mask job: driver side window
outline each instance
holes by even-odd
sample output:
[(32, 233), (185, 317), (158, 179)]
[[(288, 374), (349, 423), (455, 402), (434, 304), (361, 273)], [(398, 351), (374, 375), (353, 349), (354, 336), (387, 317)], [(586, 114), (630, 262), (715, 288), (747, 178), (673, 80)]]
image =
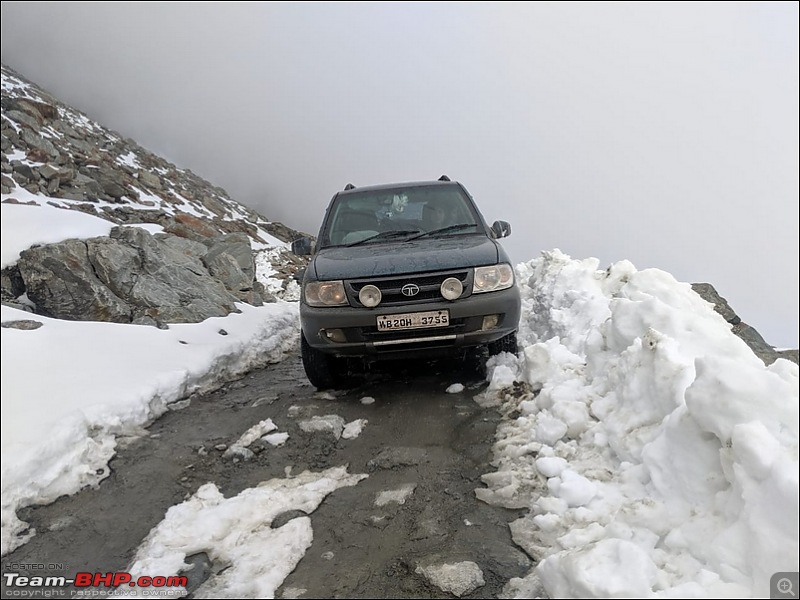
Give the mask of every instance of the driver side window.
[(377, 234), (379, 230), (377, 217), (373, 214), (366, 211), (356, 211), (348, 209), (343, 209), (338, 212), (331, 229), (331, 242), (336, 245), (352, 243)]

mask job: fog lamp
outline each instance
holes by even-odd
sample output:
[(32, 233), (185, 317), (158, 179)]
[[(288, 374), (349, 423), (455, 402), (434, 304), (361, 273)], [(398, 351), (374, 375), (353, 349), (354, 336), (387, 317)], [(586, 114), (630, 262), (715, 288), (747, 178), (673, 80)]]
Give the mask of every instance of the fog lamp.
[(341, 329), (325, 329), (324, 332), (325, 337), (333, 342), (342, 343), (347, 341), (344, 331)]
[(359, 301), (366, 307), (371, 308), (376, 306), (380, 303), (382, 296), (380, 289), (373, 285), (364, 285), (359, 292)]
[(443, 281), (440, 287), (441, 295), (446, 299), (451, 301), (460, 297), (463, 291), (463, 285), (459, 279), (453, 277), (449, 277)]
[(484, 331), (492, 329), (496, 327), (499, 321), (499, 314), (494, 314), (492, 315), (488, 315), (484, 316), (481, 330)]

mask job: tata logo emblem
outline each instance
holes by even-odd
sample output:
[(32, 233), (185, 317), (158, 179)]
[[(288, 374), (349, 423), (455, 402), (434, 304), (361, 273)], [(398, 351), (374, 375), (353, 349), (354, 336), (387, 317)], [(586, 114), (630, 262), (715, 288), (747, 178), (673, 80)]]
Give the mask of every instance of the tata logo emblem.
[(411, 283), (409, 283), (404, 285), (401, 289), (402, 294), (407, 297), (411, 297), (415, 296), (419, 293), (420, 289), (418, 285)]

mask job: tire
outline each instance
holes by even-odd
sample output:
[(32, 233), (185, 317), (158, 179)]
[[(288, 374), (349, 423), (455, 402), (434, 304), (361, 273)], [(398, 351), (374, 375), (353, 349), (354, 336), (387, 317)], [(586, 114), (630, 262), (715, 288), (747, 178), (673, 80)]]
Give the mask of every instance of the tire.
[(518, 351), (517, 334), (513, 332), (494, 342), (491, 342), (488, 346), (490, 356), (494, 356), (503, 352), (507, 352), (516, 355)]
[(487, 372), (486, 363), (488, 357), (486, 347), (482, 346), (467, 349), (464, 354), (461, 367), (461, 376), (468, 381), (480, 381), (485, 380)]
[(346, 389), (352, 386), (352, 379), (349, 375), (347, 362), (344, 360), (315, 349), (309, 345), (304, 336), (301, 333), (301, 356), (306, 375), (311, 384), (318, 389)]

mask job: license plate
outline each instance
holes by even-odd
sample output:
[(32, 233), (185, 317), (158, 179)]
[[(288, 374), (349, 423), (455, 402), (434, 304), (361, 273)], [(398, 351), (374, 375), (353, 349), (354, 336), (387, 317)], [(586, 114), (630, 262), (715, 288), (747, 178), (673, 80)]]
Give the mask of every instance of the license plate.
[(449, 310), (440, 310), (438, 311), (432, 311), (379, 316), (377, 318), (377, 327), (379, 331), (390, 331), (434, 327), (444, 327), (449, 325)]

